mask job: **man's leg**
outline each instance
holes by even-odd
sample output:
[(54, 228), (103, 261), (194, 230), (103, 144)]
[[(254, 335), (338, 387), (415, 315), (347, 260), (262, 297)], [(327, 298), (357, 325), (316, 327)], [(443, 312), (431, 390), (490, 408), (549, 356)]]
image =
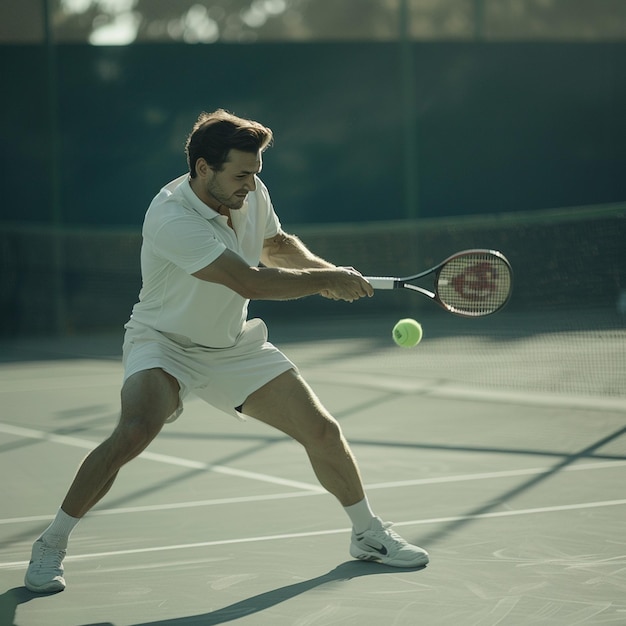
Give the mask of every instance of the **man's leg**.
[(361, 477), (356, 462), (337, 422), (325, 408), (304, 380), (291, 369), (249, 396), (242, 408), (243, 413), (278, 429), (291, 437), (303, 445), (308, 455), (315, 473), (321, 485), (337, 498), (344, 507), (352, 506), (365, 498)]
[(179, 398), (179, 386), (175, 379), (160, 369), (153, 369), (140, 372), (128, 378), (121, 391), (121, 414), (119, 422), (111, 436), (91, 452), (82, 463), (53, 522), (34, 543), (32, 556), (25, 580), (26, 587), (33, 591), (46, 592), (62, 590), (65, 586), (62, 563), (70, 532), (76, 524), (110, 489), (121, 467), (141, 453), (160, 431), (165, 421), (177, 409)]
[(89, 454), (81, 465), (61, 507), (69, 515), (76, 518), (81, 518), (108, 492), (120, 468), (125, 464), (140, 454), (159, 433), (165, 421), (177, 409), (179, 388), (177, 380), (159, 368), (139, 372), (126, 380), (121, 392), (121, 418), (112, 435)]
[[(376, 561), (399, 567), (416, 567), (426, 565), (429, 559), (427, 552), (421, 548), (409, 544), (372, 513), (366, 498), (358, 466), (338, 423), (325, 408), (301, 376), (290, 370), (276, 378), (249, 396), (242, 406), (242, 412), (282, 431), (303, 445), (311, 462), (314, 471), (322, 486), (337, 498), (353, 522), (353, 531), (350, 552), (356, 558)], [(369, 517), (369, 526), (363, 528), (363, 523), (367, 524)]]

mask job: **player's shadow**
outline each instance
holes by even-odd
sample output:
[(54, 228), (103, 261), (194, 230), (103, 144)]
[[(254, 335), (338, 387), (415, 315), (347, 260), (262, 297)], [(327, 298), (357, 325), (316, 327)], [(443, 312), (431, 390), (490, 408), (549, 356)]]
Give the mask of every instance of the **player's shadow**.
[(8, 626), (14, 626), (17, 607), (22, 604), (29, 602), (34, 599), (45, 597), (50, 594), (36, 594), (27, 590), (24, 586), (12, 588), (8, 590), (0, 596), (0, 624)]
[[(5, 626), (17, 626), (15, 621), (16, 617), (17, 609), (20, 605), (25, 604), (33, 600), (46, 598), (59, 592), (44, 594), (31, 592), (26, 587), (22, 586), (10, 589), (0, 595), (0, 625)], [(86, 625), (84, 626), (114, 626), (108, 622), (106, 623), (101, 623)]]
[[(321, 586), (344, 582), (358, 577), (378, 574), (399, 573), (398, 568), (372, 563), (354, 560), (342, 563), (334, 569), (327, 573), (320, 576), (265, 592), (211, 612), (197, 615), (138, 624), (135, 626), (195, 626), (211, 626), (225, 623), (263, 611)], [(422, 570), (423, 567), (408, 569), (403, 568), (402, 572)]]

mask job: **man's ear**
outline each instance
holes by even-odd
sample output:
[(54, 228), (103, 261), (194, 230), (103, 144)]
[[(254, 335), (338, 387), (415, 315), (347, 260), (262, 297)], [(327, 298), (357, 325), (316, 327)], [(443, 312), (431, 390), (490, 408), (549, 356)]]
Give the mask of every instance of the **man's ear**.
[(205, 178), (211, 175), (215, 171), (209, 165), (204, 158), (201, 157), (196, 160), (196, 175), (201, 176), (199, 177)]

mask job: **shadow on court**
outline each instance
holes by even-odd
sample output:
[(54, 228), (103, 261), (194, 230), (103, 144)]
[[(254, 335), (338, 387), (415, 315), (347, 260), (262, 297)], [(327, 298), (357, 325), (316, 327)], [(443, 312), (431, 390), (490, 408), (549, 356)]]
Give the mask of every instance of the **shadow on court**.
[[(203, 404), (190, 399), (185, 417), (163, 431), (153, 446), (154, 457), (130, 464), (115, 491), (76, 533), (67, 589), (63, 594), (35, 595), (21, 586), (32, 541), (48, 523), (81, 457), (109, 433), (117, 420), (121, 365), (112, 344), (73, 340), (13, 342), (15, 361), (0, 346), (1, 394), (8, 413), (0, 422), (0, 464), (7, 479), (2, 486), (6, 511), (0, 527), (3, 547), (0, 595), (0, 626), (181, 626), (241, 623), (282, 625), (343, 623), (376, 625), (443, 624), (576, 624), (623, 623), (625, 595), (623, 533), (623, 472), (626, 460), (623, 332), (594, 330), (580, 336), (548, 331), (541, 341), (519, 339), (525, 331), (501, 317), (489, 328), (456, 323), (443, 316), (425, 324), (428, 333), (418, 350), (401, 350), (390, 344), (388, 319), (349, 323), (275, 324), (273, 342), (287, 344), (288, 352), (340, 422), (357, 453), (377, 509), (403, 526), (402, 535), (431, 551), (432, 562), (425, 572), (405, 572), (377, 564), (343, 560), (346, 547), (337, 524), (346, 523), (330, 497), (291, 499), (311, 492), (283, 485), (283, 481), (313, 482), (303, 451), (286, 437), (250, 420), (246, 424), (225, 420)], [(213, 465), (234, 470), (232, 474), (211, 472)], [(553, 330), (549, 320), (541, 328)]]
[[(466, 318), (442, 314), (439, 310), (427, 308), (410, 313), (422, 322), (429, 338), (484, 338), (490, 342), (507, 342), (542, 336), (578, 332), (623, 332), (626, 327), (626, 316), (611, 308), (574, 310), (568, 309), (514, 312), (506, 310), (498, 315), (481, 318)], [(367, 339), (367, 345), (354, 344), (354, 355), (366, 355), (378, 349), (389, 347), (390, 329), (398, 317), (407, 315), (407, 309), (383, 314), (355, 316), (354, 309), (344, 315), (314, 315), (301, 312), (292, 316), (284, 309), (290, 303), (281, 303), (282, 310), (254, 311), (252, 316), (259, 316), (267, 322), (271, 341), (279, 346), (306, 341), (326, 341), (349, 339)], [(124, 331), (122, 327), (100, 332), (95, 331), (84, 335), (0, 337), (0, 363), (21, 363), (44, 360), (49, 361), (83, 359), (96, 359), (117, 362), (120, 358)]]
[(0, 623), (7, 626), (14, 626), (16, 613), (18, 606), (25, 604), (33, 600), (46, 598), (48, 595), (37, 594), (30, 592), (24, 587), (16, 587), (8, 590), (0, 596)]
[[(335, 583), (339, 583), (363, 576), (398, 573), (398, 569), (380, 564), (355, 561), (349, 561), (341, 564), (326, 574), (314, 578), (259, 594), (209, 613), (179, 618), (170, 618), (166, 620), (144, 622), (134, 626), (155, 626), (159, 625), (184, 626), (198, 625), (209, 626), (225, 623), (261, 612), (317, 588)], [(402, 570), (406, 572), (413, 572), (423, 570), (425, 566), (417, 568)]]
[[(25, 604), (33, 600), (44, 599), (54, 594), (40, 594), (34, 593), (23, 587), (16, 587), (6, 591), (4, 594), (0, 595), (0, 623), (3, 626), (17, 626), (15, 623), (15, 617), (18, 606)], [(98, 622), (100, 623), (86, 624), (83, 626), (115, 626), (109, 622)]]
[[(431, 534), (421, 536), (420, 541), (425, 545), (431, 545), (452, 533), (457, 532), (464, 526), (485, 515), (515, 498), (519, 495), (532, 489), (551, 478), (568, 467), (583, 459), (595, 458), (595, 452), (626, 434), (626, 426), (602, 438), (576, 453), (565, 455), (562, 460), (546, 471), (541, 473), (518, 485), (504, 493), (498, 495), (482, 505), (462, 515), (462, 519), (451, 522), (447, 525), (443, 525)], [(623, 459), (626, 457), (620, 456), (615, 458)]]

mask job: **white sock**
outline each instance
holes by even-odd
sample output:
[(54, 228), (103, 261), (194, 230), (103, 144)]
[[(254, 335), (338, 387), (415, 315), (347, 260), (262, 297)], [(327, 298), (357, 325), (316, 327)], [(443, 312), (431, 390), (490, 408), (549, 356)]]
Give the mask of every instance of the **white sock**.
[(80, 518), (75, 518), (66, 514), (60, 507), (53, 521), (50, 525), (41, 535), (38, 539), (43, 539), (45, 543), (51, 547), (56, 547), (64, 549), (67, 547), (68, 540), (71, 533), (80, 520)]
[(352, 521), (354, 531), (358, 534), (362, 533), (370, 528), (371, 522), (375, 516), (370, 506), (366, 495), (362, 501), (350, 506), (344, 507), (344, 509)]

